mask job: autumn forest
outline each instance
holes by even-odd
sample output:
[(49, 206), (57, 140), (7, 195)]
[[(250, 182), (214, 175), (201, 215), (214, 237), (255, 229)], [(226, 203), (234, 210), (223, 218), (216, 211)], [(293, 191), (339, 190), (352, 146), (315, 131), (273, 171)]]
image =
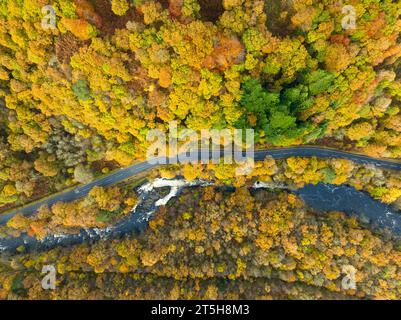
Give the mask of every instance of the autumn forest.
[[(340, 210), (320, 213), (294, 192), (308, 185), (348, 186), (401, 214), (401, 174), (399, 170), (340, 157), (292, 156), (255, 161), (253, 171), (237, 175), (238, 164), (175, 164), (155, 167), (112, 185), (91, 187), (82, 197), (40, 206), (30, 216), (17, 209), (89, 183), (145, 160), (151, 143), (147, 136), (154, 128), (166, 134), (172, 122), (177, 123), (178, 131), (191, 130), (254, 129), (255, 150), (309, 146), (366, 156), (370, 159), (382, 159), (399, 167), (401, 160), (401, 2), (392, 0), (77, 0), (0, 0), (0, 217), (15, 212), (0, 224), (0, 299), (395, 299), (401, 299), (401, 236), (378, 228)], [(40, 242), (53, 235), (78, 235), (82, 229), (106, 229), (127, 219), (142, 201), (138, 188), (145, 182), (158, 178), (169, 180), (177, 177), (189, 182), (213, 180), (213, 186), (188, 188), (155, 211), (145, 231), (115, 238), (41, 250), (29, 250), (22, 245), (13, 253), (2, 253), (1, 240), (26, 235)], [(41, 284), (43, 265), (54, 265), (57, 275), (57, 290), (44, 290)], [(354, 274), (355, 285), (344, 286), (344, 275)], [(261, 181), (265, 187), (261, 189), (252, 188)]]

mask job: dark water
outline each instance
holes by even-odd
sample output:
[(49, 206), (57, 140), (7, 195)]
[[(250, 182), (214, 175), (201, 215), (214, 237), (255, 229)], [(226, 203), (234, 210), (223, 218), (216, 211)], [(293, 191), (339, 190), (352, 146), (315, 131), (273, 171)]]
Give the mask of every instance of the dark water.
[(351, 216), (357, 216), (361, 222), (368, 224), (375, 229), (386, 229), (392, 234), (396, 236), (401, 236), (401, 211), (393, 206), (387, 205), (370, 197), (366, 192), (356, 190), (356, 189), (347, 185), (332, 185), (323, 183), (315, 185), (307, 185), (303, 188), (293, 192), (300, 196), (310, 207), (319, 212), (338, 211), (344, 212)]
[[(307, 204), (317, 212), (340, 211), (352, 216), (357, 216), (359, 220), (375, 229), (386, 230), (396, 237), (401, 237), (401, 214), (400, 210), (373, 199), (367, 193), (359, 191), (352, 187), (345, 185), (316, 184), (318, 185), (307, 185), (303, 188), (293, 192), (301, 197)], [(17, 248), (21, 246), (25, 246), (25, 252), (34, 251), (42, 251), (51, 249), (60, 246), (69, 246), (79, 244), (84, 242), (91, 243), (104, 239), (104, 240), (111, 239), (120, 238), (126, 235), (144, 232), (148, 225), (148, 221), (151, 216), (157, 209), (154, 204), (160, 197), (160, 190), (156, 189), (142, 194), (140, 203), (131, 215), (125, 218), (112, 227), (104, 229), (91, 229), (83, 230), (78, 234), (72, 235), (48, 236), (44, 240), (40, 241), (25, 234), (18, 238), (12, 238), (0, 239), (0, 252), (5, 253), (15, 253)]]

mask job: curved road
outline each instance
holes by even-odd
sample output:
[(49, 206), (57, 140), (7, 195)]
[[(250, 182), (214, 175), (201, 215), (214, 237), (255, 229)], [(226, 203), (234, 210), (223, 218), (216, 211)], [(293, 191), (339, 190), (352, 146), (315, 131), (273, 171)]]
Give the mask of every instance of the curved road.
[[(41, 205), (46, 205), (50, 206), (60, 201), (67, 202), (80, 198), (88, 194), (91, 189), (96, 186), (100, 186), (105, 187), (122, 181), (132, 176), (158, 166), (159, 164), (154, 158), (152, 162), (147, 161), (139, 163), (123, 168), (93, 181), (85, 185), (81, 185), (69, 190), (64, 191), (48, 198), (43, 199), (23, 207), (12, 210), (0, 215), (0, 223), (5, 223), (18, 212), (28, 216), (36, 212)], [(388, 160), (373, 158), (368, 156), (331, 149), (311, 146), (301, 146), (297, 147), (280, 148), (265, 150), (259, 150), (254, 152), (254, 161), (262, 161), (266, 156), (271, 156), (275, 159), (282, 159), (292, 157), (311, 157), (313, 156), (321, 158), (344, 158), (360, 164), (370, 164), (384, 169), (397, 170), (401, 170), (401, 163), (394, 160)], [(207, 158), (212, 159), (216, 159), (220, 158), (220, 154), (213, 153), (208, 151), (200, 151), (195, 159), (202, 159)]]

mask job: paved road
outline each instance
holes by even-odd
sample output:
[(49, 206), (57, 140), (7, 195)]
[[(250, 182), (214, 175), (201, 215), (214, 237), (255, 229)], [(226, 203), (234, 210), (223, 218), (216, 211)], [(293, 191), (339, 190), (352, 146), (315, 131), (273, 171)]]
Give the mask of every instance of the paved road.
[[(22, 208), (18, 208), (0, 215), (0, 223), (4, 223), (17, 213), (21, 213), (28, 216), (36, 212), (39, 207), (43, 205), (50, 206), (60, 201), (67, 202), (80, 198), (88, 194), (91, 189), (96, 186), (100, 186), (105, 187), (122, 181), (132, 176), (158, 166), (159, 164), (153, 162), (151, 163), (146, 161), (126, 167), (95, 180), (85, 185), (77, 186), (76, 188), (59, 193), (51, 197), (33, 203)], [(394, 160), (386, 160), (373, 158), (363, 155), (345, 152), (337, 150), (310, 146), (300, 146), (298, 147), (281, 148), (255, 151), (254, 156), (255, 161), (261, 161), (267, 156), (271, 156), (275, 159), (282, 159), (290, 157), (310, 157), (315, 156), (321, 158), (344, 158), (362, 164), (370, 164), (384, 169), (401, 170), (401, 163)], [(208, 157), (219, 158), (219, 155), (213, 154), (213, 155), (206, 151), (202, 151), (197, 157), (208, 158)]]

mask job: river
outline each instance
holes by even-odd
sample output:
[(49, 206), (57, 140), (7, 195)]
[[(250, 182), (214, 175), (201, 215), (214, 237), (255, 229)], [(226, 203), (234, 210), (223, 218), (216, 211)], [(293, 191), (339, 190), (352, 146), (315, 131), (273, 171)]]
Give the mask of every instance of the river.
[[(183, 180), (171, 180), (158, 179), (137, 189), (140, 197), (139, 204), (133, 210), (131, 214), (114, 225), (104, 229), (95, 228), (82, 230), (77, 234), (64, 234), (48, 236), (41, 241), (24, 234), (17, 238), (6, 238), (0, 239), (0, 252), (12, 254), (17, 252), (17, 247), (25, 246), (25, 252), (48, 250), (59, 246), (64, 247), (84, 243), (93, 243), (100, 240), (107, 240), (119, 238), (131, 234), (137, 234), (146, 230), (149, 220), (160, 205), (164, 205), (171, 199), (178, 196), (184, 188), (203, 187), (212, 183), (204, 181), (187, 182)], [(401, 212), (396, 208), (373, 199), (366, 193), (347, 185), (320, 184), (314, 185), (308, 185), (292, 192), (301, 197), (309, 207), (322, 214), (329, 211), (340, 211), (352, 216), (356, 216), (364, 224), (368, 225), (374, 230), (385, 230), (394, 236), (401, 237)], [(163, 193), (166, 188), (170, 189)]]

